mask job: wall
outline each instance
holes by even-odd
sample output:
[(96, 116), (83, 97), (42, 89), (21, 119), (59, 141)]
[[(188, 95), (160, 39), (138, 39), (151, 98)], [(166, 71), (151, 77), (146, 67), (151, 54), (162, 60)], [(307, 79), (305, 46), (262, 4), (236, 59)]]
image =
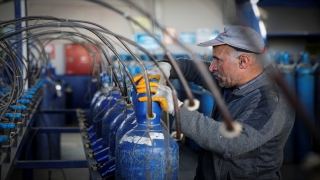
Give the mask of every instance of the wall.
[(4, 3), (0, 4), (0, 21), (3, 21), (7, 20), (14, 19), (14, 2), (12, 1), (11, 1)]
[(267, 49), (269, 53), (287, 51), (292, 53), (296, 58), (300, 52), (306, 50), (308, 46), (316, 46), (320, 47), (320, 20), (320, 13), (319, 8), (301, 7), (282, 7), (262, 6), (264, 7), (259, 7), (261, 18), (265, 25), (269, 37), (267, 43)]
[(268, 34), (305, 34), (320, 33), (320, 13), (319, 8), (309, 8), (287, 7), (260, 7), (259, 10), (260, 10), (261, 18), (263, 21), (267, 30)]
[[(223, 23), (220, 0), (200, 0), (196, 1), (192, 0), (136, 0), (135, 3), (155, 16), (160, 23), (169, 28), (174, 28), (179, 32), (195, 32), (199, 28), (208, 28), (210, 31), (217, 30), (221, 32), (226, 24)], [(130, 23), (121, 16), (112, 11), (109, 10), (96, 4), (85, 1), (73, 0), (59, 0), (55, 1), (45, 0), (28, 0), (27, 7), (29, 16), (47, 15), (61, 18), (82, 20), (94, 22), (107, 28), (114, 32), (124, 36), (133, 40), (133, 33), (139, 33), (143, 31), (141, 30), (134, 29)], [(62, 74), (64, 73), (63, 63), (64, 59), (62, 56), (64, 53), (61, 47), (65, 42), (54, 42), (56, 47), (55, 48), (56, 58), (52, 60), (53, 66), (57, 68), (57, 73)], [(116, 0), (105, 0), (109, 3), (132, 16), (132, 17), (141, 16), (141, 14), (128, 5)], [(13, 2), (0, 4), (0, 12), (4, 12), (5, 16), (0, 16), (1, 20), (5, 20), (14, 18)], [(187, 44), (187, 47), (198, 53), (204, 53), (211, 54), (211, 48), (205, 48), (199, 47), (195, 44)], [(168, 45), (169, 50), (175, 53), (184, 53), (186, 52), (174, 44), (172, 45)], [(97, 39), (93, 34), (85, 30), (77, 29), (81, 32)], [(159, 30), (151, 25), (149, 30), (155, 33), (159, 33)], [(128, 53), (122, 48), (116, 45), (116, 49), (121, 53)], [(155, 54), (164, 52), (160, 49), (158, 50), (151, 50), (150, 52)], [(43, 21), (33, 21), (29, 23), (43, 23)], [(194, 13), (189, 13), (191, 8)], [(63, 30), (69, 30), (71, 29), (64, 28)]]

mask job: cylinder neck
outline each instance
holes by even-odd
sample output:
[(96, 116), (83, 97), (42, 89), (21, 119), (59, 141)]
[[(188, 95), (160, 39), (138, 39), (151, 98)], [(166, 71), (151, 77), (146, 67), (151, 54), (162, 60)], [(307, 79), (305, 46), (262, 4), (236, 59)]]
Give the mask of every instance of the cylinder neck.
[(117, 107), (121, 107), (122, 108), (126, 106), (126, 102), (122, 96), (121, 98), (116, 100)]
[(119, 99), (121, 95), (120, 96), (120, 92), (119, 89), (114, 89), (116, 88), (112, 89), (111, 93), (112, 97)]
[(132, 105), (130, 104), (128, 104), (126, 105), (125, 114), (129, 115), (133, 114), (134, 110)]
[[(148, 120), (150, 125), (155, 125), (160, 124), (160, 120), (162, 112), (162, 111), (158, 102), (152, 102), (152, 110), (154, 117), (150, 119), (147, 116), (148, 112), (147, 102), (141, 102), (137, 99), (136, 101), (135, 112), (138, 124), (148, 124)], [(137, 98), (142, 97), (147, 95), (143, 93), (144, 94), (136, 94), (136, 96)]]
[(290, 54), (286, 52), (284, 54), (283, 52), (282, 59), (282, 63), (285, 64), (289, 64), (290, 62)]
[(310, 60), (309, 55), (308, 53), (303, 53), (302, 56), (301, 62), (304, 63), (309, 63), (310, 62), (309, 58)]

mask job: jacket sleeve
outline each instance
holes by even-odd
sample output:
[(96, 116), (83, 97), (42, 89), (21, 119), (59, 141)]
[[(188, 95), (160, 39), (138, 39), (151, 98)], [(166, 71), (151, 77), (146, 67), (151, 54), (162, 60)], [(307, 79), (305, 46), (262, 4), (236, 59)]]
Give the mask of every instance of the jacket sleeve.
[[(204, 80), (204, 79), (196, 66), (192, 60), (180, 58), (178, 59), (176, 59), (176, 61), (184, 77), (188, 82), (192, 82), (203, 87), (204, 89), (208, 90), (208, 89)], [(178, 76), (176, 72), (172, 67), (170, 75), (171, 80), (172, 79), (178, 79)], [(207, 68), (205, 69), (209, 72), (208, 69), (210, 65), (210, 62), (208, 61), (203, 61)], [(215, 82), (215, 80), (212, 75), (212, 78)], [(167, 61), (165, 61), (169, 63), (171, 62)], [(210, 71), (210, 74), (213, 74), (211, 73)]]
[[(241, 134), (237, 137), (232, 139), (226, 138), (219, 132), (219, 128), (223, 122), (219, 122), (211, 118), (204, 116), (203, 114), (196, 111), (188, 111), (186, 108), (182, 107), (180, 111), (181, 123), (181, 130), (183, 134), (197, 142), (200, 147), (212, 151), (218, 155), (222, 156), (228, 154), (234, 157), (245, 153), (255, 149), (267, 142), (271, 139), (276, 136), (282, 131), (283, 127), (289, 124), (293, 126), (292, 119), (294, 119), (294, 114), (291, 108), (284, 99), (285, 98), (263, 99), (257, 97), (247, 104), (235, 118), (235, 121), (239, 122), (243, 127)], [(269, 103), (275, 107), (273, 109), (267, 117), (266, 123), (260, 129), (249, 123), (253, 121), (259, 121), (259, 119), (266, 117), (266, 111), (264, 107), (256, 108), (260, 104)], [(260, 102), (262, 101), (268, 101), (266, 102)]]

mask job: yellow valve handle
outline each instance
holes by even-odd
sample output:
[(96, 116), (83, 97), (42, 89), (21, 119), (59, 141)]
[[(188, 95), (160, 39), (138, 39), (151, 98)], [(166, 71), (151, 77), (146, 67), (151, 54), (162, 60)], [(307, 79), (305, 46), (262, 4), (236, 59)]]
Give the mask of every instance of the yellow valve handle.
[[(155, 102), (159, 102), (160, 106), (161, 107), (163, 111), (168, 111), (168, 104), (166, 98), (162, 97), (152, 97), (152, 101)], [(145, 102), (147, 101), (147, 97), (145, 96), (143, 97), (141, 97), (137, 99), (141, 102)]]

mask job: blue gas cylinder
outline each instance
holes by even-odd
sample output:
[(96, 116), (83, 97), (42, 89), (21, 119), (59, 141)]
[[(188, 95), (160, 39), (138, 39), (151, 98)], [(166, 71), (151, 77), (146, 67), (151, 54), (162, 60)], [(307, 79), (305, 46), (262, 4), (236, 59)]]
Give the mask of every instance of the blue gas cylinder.
[(276, 64), (280, 64), (281, 60), (281, 54), (279, 52), (275, 52), (274, 55), (274, 63)]
[(93, 125), (93, 111), (96, 104), (99, 100), (99, 97), (102, 96), (107, 96), (108, 94), (108, 89), (106, 88), (102, 88), (98, 90), (94, 95), (91, 101), (90, 106), (90, 115), (89, 126)]
[(95, 106), (93, 112), (93, 120), (94, 128), (96, 135), (96, 139), (98, 139), (102, 137), (102, 128), (101, 130), (102, 125), (102, 121), (103, 117), (108, 111), (111, 108), (116, 104), (116, 100), (120, 98), (120, 92), (118, 88), (113, 88), (110, 94), (106, 96), (101, 96)]
[(134, 113), (134, 110), (131, 104), (128, 104), (123, 112), (118, 116), (110, 123), (109, 132), (109, 146), (108, 144), (109, 150), (109, 158), (111, 159), (115, 157), (115, 153), (116, 139), (117, 129), (118, 131), (119, 127), (123, 121)]
[[(296, 64), (292, 63), (291, 64), (290, 54), (287, 52), (283, 52), (281, 57), (281, 61), (278, 65), (279, 71), (292, 92), (295, 93), (295, 68)], [(286, 142), (284, 149), (284, 160), (283, 158), (284, 163), (293, 163), (294, 161), (294, 157), (295, 143), (294, 137), (295, 133), (295, 129), (293, 128)]]
[(115, 144), (116, 150), (116, 155), (117, 153), (117, 148), (120, 140), (123, 136), (125, 134), (132, 129), (133, 129), (133, 127), (137, 126), (136, 116), (135, 115), (135, 111), (131, 116), (127, 117), (121, 124), (118, 129), (116, 135), (116, 146)]
[[(133, 115), (127, 117), (121, 124), (118, 129), (116, 133), (116, 141), (115, 150), (117, 153), (117, 150), (118, 144), (123, 135), (125, 134), (134, 127), (138, 125), (136, 119), (135, 113), (131, 114)], [(161, 120), (160, 124), (163, 129), (168, 132), (168, 129), (166, 124), (162, 121)]]
[[(138, 125), (124, 135), (120, 140), (117, 149), (116, 158), (116, 179), (126, 180), (129, 179), (137, 179), (141, 180), (148, 179), (156, 180), (161, 179), (178, 179), (178, 172), (179, 156), (178, 145), (160, 125), (161, 109), (158, 102), (152, 102), (152, 110), (154, 114), (154, 118), (150, 120), (146, 118), (147, 110), (147, 103), (143, 102), (136, 102), (135, 110)], [(145, 94), (138, 94), (138, 97), (145, 96)]]
[(126, 106), (126, 102), (124, 98), (121, 98), (117, 100), (116, 105), (109, 110), (104, 116), (102, 122), (102, 126), (100, 127), (102, 132), (102, 146), (103, 148), (107, 148), (109, 145), (109, 133), (110, 125), (115, 119), (118, 116), (123, 112)]
[[(310, 62), (308, 53), (301, 53), (302, 57), (301, 62), (297, 65), (296, 70), (296, 86), (297, 96), (301, 103), (301, 105), (312, 119), (312, 123), (314, 123), (314, 86), (315, 82), (314, 71)], [(312, 138), (303, 125), (302, 120), (297, 117), (295, 123), (297, 138), (296, 140), (298, 148), (296, 156), (297, 161), (301, 161), (307, 154), (311, 152), (312, 148)]]
[(281, 60), (278, 67), (282, 76), (286, 82), (289, 86), (292, 92), (295, 93), (295, 84), (296, 64), (292, 63), (291, 64), (290, 55), (288, 52), (284, 52), (282, 55)]

